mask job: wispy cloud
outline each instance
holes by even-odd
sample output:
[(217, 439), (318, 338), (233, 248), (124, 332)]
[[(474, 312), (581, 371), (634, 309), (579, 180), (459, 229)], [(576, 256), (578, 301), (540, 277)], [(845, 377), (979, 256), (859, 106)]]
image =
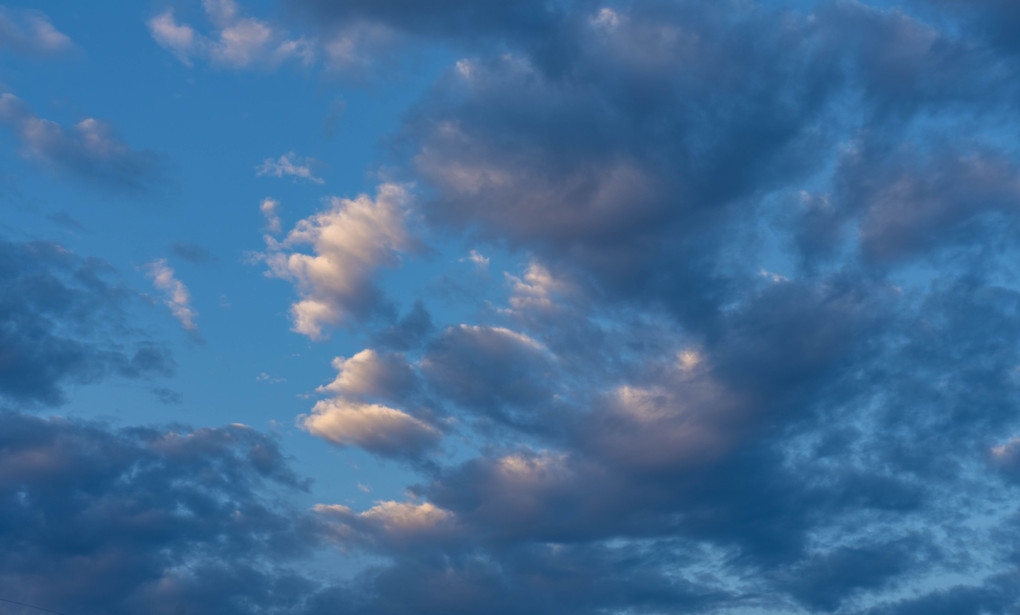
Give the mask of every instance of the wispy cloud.
[(324, 180), (313, 174), (312, 167), (320, 164), (315, 159), (298, 157), (294, 152), (288, 152), (275, 160), (267, 157), (256, 169), (256, 175), (261, 176), (269, 176), (281, 178), (290, 177), (296, 180), (301, 179), (324, 185)]
[(162, 258), (148, 263), (145, 267), (147, 274), (153, 281), (155, 288), (163, 292), (166, 304), (184, 329), (197, 333), (198, 329), (195, 320), (198, 315), (191, 305), (191, 296), (189, 290), (180, 280), (175, 277), (175, 271), (170, 268), (166, 259)]
[(157, 43), (172, 52), (183, 63), (191, 67), (196, 59), (206, 59), (215, 65), (233, 68), (259, 67), (272, 68), (291, 60), (306, 64), (312, 62), (313, 50), (310, 44), (302, 38), (291, 39), (269, 22), (243, 16), (237, 3), (232, 0), (204, 0), (203, 5), (207, 19), (211, 22), (214, 31), (212, 36), (206, 36), (191, 26), (177, 21), (171, 8), (148, 20), (149, 31)]
[(135, 150), (118, 139), (111, 125), (95, 118), (85, 118), (69, 129), (35, 115), (24, 101), (11, 93), (0, 94), (0, 124), (6, 125), (21, 142), (23, 156), (61, 174), (79, 178), (108, 189), (136, 191), (149, 188), (159, 179), (160, 171), (155, 155), (150, 152)]
[(0, 6), (0, 47), (22, 54), (41, 56), (54, 56), (67, 52), (75, 47), (67, 35), (59, 31), (51, 22), (48, 16), (40, 11), (9, 9)]

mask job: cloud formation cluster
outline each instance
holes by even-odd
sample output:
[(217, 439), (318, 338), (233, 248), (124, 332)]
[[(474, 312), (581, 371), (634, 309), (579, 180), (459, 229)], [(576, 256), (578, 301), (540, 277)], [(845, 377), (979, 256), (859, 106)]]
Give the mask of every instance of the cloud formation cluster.
[[(366, 573), (353, 594), (324, 592), (321, 606), (360, 613), (761, 612), (911, 613), (944, 603), (977, 613), (1016, 609), (1018, 596), (1002, 584), (1015, 573), (1014, 485), (1018, 292), (1007, 273), (1020, 198), (1016, 148), (994, 134), (1014, 109), (1017, 64), (986, 15), (1011, 23), (1002, 3), (933, 2), (896, 9), (855, 2), (822, 2), (810, 8), (741, 2), (646, 2), (604, 7), (581, 3), (443, 3), (424, 16), (405, 3), (294, 3), (290, 5), (331, 33), (372, 26), (410, 45), (438, 41), (466, 53), (410, 113), (402, 134), (410, 172), (427, 190), (419, 208), (432, 227), (468, 234), (482, 251), (509, 249), (526, 263), (523, 271), (508, 273), (506, 303), (492, 307), (484, 323), (454, 323), (402, 347), (398, 365), (362, 371), (361, 360), (382, 361), (383, 347), (341, 361), (331, 391), (387, 398), (387, 408), (422, 406), (477, 442), (477, 452), (425, 466), (410, 498), (358, 512), (337, 504), (320, 507), (343, 544), (390, 557), (390, 565)], [(394, 417), (345, 407), (338, 417), (357, 417), (384, 431)], [(394, 458), (395, 451), (349, 437), (344, 443)], [(981, 530), (961, 520), (999, 510)], [(408, 440), (410, 459), (432, 451)]]
[[(1017, 504), (1020, 481), (1020, 292), (1015, 279), (1020, 152), (1014, 142), (1020, 16), (1006, 0), (917, 0), (900, 7), (846, 0), (800, 3), (664, 0), (628, 3), (365, 0), (288, 0), (280, 5), (303, 36), (246, 15), (231, 0), (205, 0), (208, 35), (164, 12), (148, 23), (155, 39), (182, 59), (239, 68), (326, 57), (331, 64), (367, 68), (398, 50), (442, 47), (461, 56), (407, 115), (399, 137), (408, 184), (383, 183), (374, 196), (332, 197), (285, 235), (277, 201), (263, 200), (267, 274), (291, 282), (298, 298), (290, 305), (293, 331), (320, 342), (337, 326), (354, 330), (370, 347), (332, 362), (337, 374), (298, 422), (311, 435), (404, 464), (419, 477), (403, 497), (361, 507), (329, 501), (295, 513), (266, 496), (266, 488), (302, 488), (273, 441), (246, 427), (127, 429), (9, 413), (0, 417), (0, 541), (0, 587), (32, 601), (99, 614), (185, 607), (197, 612), (350, 614), (831, 613), (843, 614), (1008, 613), (1019, 610)], [(0, 299), (12, 361), (0, 354), (0, 392), (17, 403), (57, 403), (68, 385), (115, 373), (136, 377), (166, 367), (148, 345), (132, 351), (81, 333), (124, 301), (95, 264), (50, 244), (0, 245), (0, 278), (22, 291)], [(421, 225), (471, 242), (471, 262), (493, 268), (512, 261), (500, 299), (481, 298), (450, 323), (420, 300), (401, 319), (379, 276), (421, 250)], [(313, 544), (366, 553), (375, 563), (347, 582), (293, 569)], [(76, 135), (38, 120), (7, 94), (0, 113), (23, 136), (34, 126), (71, 150), (105, 142), (114, 159), (126, 155), (91, 125)], [(185, 323), (191, 314), (183, 287), (159, 260), (152, 269)], [(295, 157), (268, 162), (267, 174), (316, 177)], [(47, 578), (82, 579), (43, 593)]]

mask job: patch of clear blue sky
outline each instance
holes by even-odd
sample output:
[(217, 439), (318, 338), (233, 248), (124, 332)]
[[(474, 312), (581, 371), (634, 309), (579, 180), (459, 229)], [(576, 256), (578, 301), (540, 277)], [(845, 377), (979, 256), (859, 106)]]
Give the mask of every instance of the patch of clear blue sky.
[[(118, 424), (180, 422), (201, 427), (238, 422), (279, 433), (285, 452), (295, 456), (295, 470), (316, 480), (307, 502), (345, 503), (358, 510), (379, 499), (402, 499), (405, 487), (419, 479), (395, 462), (383, 462), (355, 449), (340, 450), (296, 428), (295, 417), (310, 410), (316, 398), (307, 395), (336, 376), (329, 362), (336, 355), (352, 356), (368, 343), (357, 331), (335, 331), (330, 340), (316, 343), (290, 331), (288, 308), (294, 297), (291, 284), (263, 276), (264, 266), (245, 263), (245, 253), (263, 249), (264, 222), (258, 207), (265, 196), (279, 200), (285, 228), (323, 207), (322, 198), (375, 192), (380, 165), (397, 164), (383, 143), (400, 129), (403, 116), (456, 57), (442, 50), (400, 61), (394, 69), (400, 75), (359, 84), (313, 68), (285, 65), (273, 70), (215, 68), (200, 60), (189, 68), (152, 40), (145, 22), (163, 6), (149, 3), (83, 3), (67, 0), (9, 6), (42, 10), (77, 46), (76, 53), (51, 60), (0, 55), (0, 83), (40, 116), (68, 127), (89, 116), (110, 122), (126, 145), (158, 155), (166, 178), (147, 194), (122, 194), (80, 184), (72, 178), (60, 178), (14, 154), (19, 148), (9, 131), (0, 132), (0, 185), (5, 202), (0, 231), (9, 238), (55, 240), (79, 254), (109, 260), (127, 286), (152, 294), (157, 303), (135, 302), (129, 322), (171, 347), (178, 365), (176, 376), (148, 384), (114, 379), (73, 390), (70, 403), (52, 413), (106, 419)], [(438, 326), (473, 321), (485, 300), (505, 291), (502, 270), (519, 267), (518, 259), (496, 258), (488, 278), (457, 261), (473, 246), (439, 241), (429, 257), (407, 259), (404, 268), (382, 275), (383, 288), (403, 313), (421, 296)], [(202, 344), (180, 329), (140, 268), (156, 258), (166, 258), (191, 293)], [(256, 176), (255, 166), (291, 151), (323, 162), (316, 171), (326, 184)], [(454, 278), (477, 274), (476, 301), (444, 301), (438, 280), (444, 273)], [(214, 261), (196, 266), (172, 254), (171, 245), (184, 241), (207, 249)], [(151, 386), (165, 387), (182, 395), (182, 404), (164, 406), (155, 399)], [(346, 107), (331, 134), (325, 125), (336, 100), (342, 98)], [(179, 12), (182, 21), (203, 25), (204, 18), (199, 10)], [(265, 2), (245, 6), (252, 16), (267, 17)], [(263, 372), (279, 382), (256, 380)]]

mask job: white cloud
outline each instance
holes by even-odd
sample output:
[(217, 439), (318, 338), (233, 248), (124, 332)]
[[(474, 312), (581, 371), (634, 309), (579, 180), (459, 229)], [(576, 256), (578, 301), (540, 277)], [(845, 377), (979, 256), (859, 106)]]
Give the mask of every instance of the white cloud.
[(487, 269), (489, 265), (490, 261), (489, 257), (486, 257), (476, 250), (471, 249), (467, 257), (459, 259), (462, 262), (471, 262), (480, 269)]
[(307, 180), (319, 184), (325, 184), (324, 180), (314, 175), (311, 167), (319, 162), (311, 158), (302, 158), (291, 151), (274, 160), (267, 157), (256, 169), (257, 176), (271, 176), (281, 178), (288, 176)]
[[(267, 253), (262, 255), (269, 268), (269, 275), (289, 280), (295, 284), (300, 298), (291, 308), (294, 330), (313, 339), (323, 339), (323, 327), (367, 316), (378, 304), (381, 294), (371, 279), (374, 271), (381, 266), (396, 266), (399, 262), (399, 252), (414, 249), (415, 243), (405, 229), (407, 210), (411, 198), (404, 186), (383, 183), (378, 189), (375, 199), (363, 194), (354, 199), (331, 197), (327, 209), (299, 222), (282, 242), (267, 238)], [(297, 251), (300, 246), (311, 246), (311, 255)]]
[(171, 310), (174, 316), (187, 331), (197, 332), (197, 326), (194, 321), (198, 314), (190, 305), (191, 297), (187, 287), (175, 277), (175, 271), (169, 267), (166, 259), (158, 259), (146, 265), (147, 274), (153, 281), (154, 287), (163, 292), (166, 298), (166, 304)]
[(327, 385), (319, 387), (317, 391), (321, 393), (330, 392), (343, 395), (382, 397), (392, 399), (398, 399), (414, 385), (414, 373), (407, 361), (401, 356), (396, 354), (382, 355), (371, 349), (365, 349), (349, 358), (339, 357), (334, 359), (332, 365), (338, 372), (336, 379)]
[(384, 405), (364, 403), (341, 397), (319, 401), (313, 408), (311, 414), (299, 417), (299, 424), (310, 433), (341, 446), (356, 446), (376, 454), (395, 457), (408, 456), (417, 456), (438, 444), (441, 434), (438, 430), (424, 422), (402, 411)]
[(568, 282), (557, 278), (542, 264), (537, 261), (531, 261), (523, 276), (519, 277), (506, 274), (507, 280), (512, 284), (512, 295), (508, 301), (514, 310), (549, 310), (556, 306), (554, 299), (557, 295), (566, 295), (573, 289)]
[(182, 63), (192, 67), (191, 57), (197, 53), (201, 45), (198, 36), (190, 26), (179, 24), (175, 21), (172, 10), (169, 9), (159, 15), (149, 20), (148, 24), (151, 34), (158, 44), (172, 52)]
[(454, 513), (429, 502), (399, 502), (390, 500), (376, 502), (374, 506), (357, 514), (347, 506), (318, 504), (313, 509), (331, 524), (336, 537), (343, 542), (363, 543), (369, 545), (388, 548), (417, 545), (457, 539), (460, 528)]
[(260, 206), (260, 210), (265, 218), (267, 230), (272, 233), (278, 233), (282, 231), (282, 222), (278, 214), (279, 206), (279, 202), (271, 198), (267, 197), (262, 202)]
[(170, 8), (149, 20), (148, 25), (152, 36), (157, 43), (171, 52), (186, 65), (191, 66), (194, 59), (203, 58), (217, 65), (235, 68), (259, 66), (272, 68), (288, 60), (295, 59), (305, 64), (311, 63), (314, 58), (313, 46), (303, 38), (292, 39), (268, 22), (242, 16), (235, 0), (204, 0), (203, 5), (207, 18), (215, 28), (211, 36), (202, 35), (189, 25), (177, 22)]

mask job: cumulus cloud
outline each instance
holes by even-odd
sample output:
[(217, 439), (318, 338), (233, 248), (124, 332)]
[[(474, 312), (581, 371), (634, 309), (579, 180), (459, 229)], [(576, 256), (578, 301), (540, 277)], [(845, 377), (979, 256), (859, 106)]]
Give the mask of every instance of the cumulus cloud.
[(0, 303), (0, 396), (27, 407), (35, 404), (56, 405), (66, 401), (68, 388), (74, 385), (96, 382), (110, 375), (136, 379), (169, 374), (175, 365), (167, 350), (152, 341), (122, 333), (129, 325), (124, 312), (133, 299), (133, 293), (111, 280), (115, 274), (109, 264), (98, 259), (82, 257), (55, 243), (39, 242), (22, 243), (0, 240), (0, 283), (6, 289)]
[(51, 121), (37, 117), (22, 100), (10, 93), (2, 93), (0, 97), (0, 122), (8, 127), (21, 143), (23, 156), (48, 168), (57, 173), (85, 180), (104, 188), (120, 191), (136, 191), (148, 189), (161, 175), (154, 153), (132, 149), (118, 139), (110, 124), (90, 117), (82, 120), (69, 129)]
[(198, 314), (191, 305), (191, 296), (189, 290), (180, 280), (175, 277), (175, 273), (165, 258), (153, 261), (145, 266), (147, 276), (151, 278), (156, 289), (162, 291), (166, 297), (165, 302), (170, 309), (173, 315), (180, 323), (183, 328), (192, 332), (197, 332), (198, 328), (194, 321)]
[(414, 394), (417, 387), (417, 374), (402, 355), (395, 353), (381, 353), (371, 349), (366, 349), (348, 358), (338, 356), (332, 363), (338, 374), (333, 381), (317, 388), (317, 392), (332, 396), (316, 403), (310, 414), (299, 417), (299, 423), (312, 434), (342, 446), (356, 446), (382, 456), (412, 459), (418, 459), (437, 446), (443, 433), (432, 424), (427, 412), (418, 412), (424, 416), (413, 416), (407, 412), (376, 402), (380, 400), (393, 405), (418, 405), (420, 396)]
[[(326, 209), (300, 221), (283, 241), (268, 240), (268, 249), (264, 256), (270, 275), (293, 281), (301, 298), (290, 307), (295, 331), (314, 339), (322, 339), (325, 335), (323, 328), (370, 317), (384, 302), (381, 292), (372, 281), (372, 275), (379, 267), (399, 265), (399, 252), (417, 249), (417, 243), (405, 228), (411, 196), (406, 187), (394, 184), (382, 184), (378, 189), (375, 199), (362, 194), (355, 199), (329, 198)], [(296, 251), (300, 246), (311, 246), (312, 255)]]
[[(424, 343), (417, 366), (430, 397), (459, 416), (495, 420), (503, 429), (486, 429), (484, 420), (467, 424), (484, 443), (476, 457), (437, 467), (411, 494), (456, 519), (458, 538), (397, 544), (349, 510), (333, 510), (351, 544), (394, 556), (393, 565), (364, 576), (357, 603), (370, 613), (408, 604), (386, 594), (396, 586), (413, 593), (419, 611), (578, 613), (627, 608), (636, 612), (917, 612), (945, 600), (957, 606), (968, 596), (990, 609), (1015, 607), (1017, 598), (996, 580), (1013, 569), (1006, 548), (991, 569), (962, 553), (994, 548), (993, 532), (963, 530), (971, 510), (954, 492), (998, 506), (1012, 498), (1016, 376), (1016, 291), (1002, 274), (1009, 257), (993, 254), (1015, 231), (1016, 152), (993, 127), (1013, 105), (1015, 69), (1002, 43), (897, 10), (844, 1), (810, 9), (741, 2), (666, 2), (607, 7), (568, 3), (503, 7), (446, 3), (427, 17), (400, 2), (331, 4), (308, 0), (293, 5), (322, 22), (322, 37), (369, 24), (404, 38), (439, 39), (472, 55), (457, 62), (416, 108), (402, 133), (428, 200), (422, 208), (429, 223), (520, 257), (525, 271), (508, 277), (507, 307), (486, 313), (496, 322), (448, 327)], [(610, 583), (622, 552), (662, 604), (635, 590), (587, 604), (552, 581), (505, 609), (500, 601), (558, 565), (576, 564), (573, 588)], [(452, 562), (440, 572), (458, 591), (420, 586), (421, 561)], [(949, 570), (973, 576), (973, 583), (933, 593), (934, 580)], [(916, 530), (944, 522), (969, 535), (969, 545)], [(495, 46), (478, 42), (496, 15)], [(545, 39), (517, 28), (532, 19)], [(944, 137), (981, 124), (967, 139)], [(986, 527), (1010, 524), (1004, 512)], [(981, 2), (972, 11), (1003, 7)]]
[(300, 423), (309, 433), (341, 446), (356, 446), (381, 456), (412, 458), (419, 457), (426, 451), (435, 447), (441, 438), (441, 432), (427, 423), (400, 410), (379, 404), (364, 403), (341, 397), (316, 402), (310, 414), (299, 418)]
[(312, 167), (320, 163), (312, 158), (301, 158), (292, 151), (281, 156), (276, 160), (269, 158), (265, 159), (262, 164), (255, 168), (258, 176), (271, 176), (281, 178), (287, 176), (296, 179), (302, 179), (319, 184), (325, 184), (324, 180), (313, 174)]
[(318, 388), (317, 392), (357, 396), (386, 398), (399, 401), (415, 384), (415, 375), (411, 367), (400, 354), (383, 354), (371, 349), (366, 349), (349, 358), (339, 357), (335, 358), (332, 365), (338, 372), (336, 379), (330, 383)]
[[(1015, 585), (1020, 302), (1014, 278), (1018, 150), (1006, 137), (1014, 131), (1017, 71), (1008, 2), (921, 0), (899, 9), (859, 2), (784, 3), (665, 1), (598, 6), (583, 2), (443, 2), (291, 0), (285, 6), (307, 22), (327, 62), (359, 66), (396, 45), (440, 43), (460, 59), (423, 95), (399, 136), (423, 201), (412, 201), (406, 187), (384, 183), (375, 197), (334, 198), (281, 239), (275, 201), (264, 203), (268, 271), (295, 284), (294, 330), (320, 340), (331, 326), (356, 324), (374, 348), (334, 359), (337, 377), (317, 390), (324, 396), (298, 424), (326, 441), (408, 463), (419, 478), (403, 500), (382, 500), (367, 508), (322, 503), (314, 509), (330, 542), (381, 558), (350, 582), (304, 592), (300, 607), (285, 602), (294, 592), (272, 592), (278, 612), (567, 614), (699, 612), (832, 613), (1009, 612), (1020, 605)], [(507, 277), (505, 300), (478, 296), (477, 324), (447, 326), (419, 300), (398, 320), (374, 275), (418, 246), (408, 229), (418, 212), (436, 230), (459, 237), (519, 271)], [(292, 39), (267, 22), (248, 23), (231, 2), (206, 2), (206, 14), (221, 34), (203, 35), (166, 14), (160, 37), (183, 58), (236, 66), (271, 66), (272, 42)], [(230, 439), (218, 432), (203, 438), (170, 437), (153, 448), (176, 462)], [(300, 543), (286, 522), (262, 535)], [(276, 570), (255, 578), (262, 589), (287, 576)], [(439, 448), (445, 432), (463, 436), (451, 452)], [(278, 455), (265, 453), (263, 467), (277, 467)]]
[(70, 38), (55, 27), (43, 12), (28, 10), (13, 10), (0, 7), (0, 46), (18, 53), (36, 56), (54, 56), (71, 50), (74, 46)]
[(517, 414), (538, 411), (551, 397), (549, 382), (555, 379), (553, 360), (542, 345), (525, 334), (500, 327), (475, 326), (462, 324), (445, 330), (429, 347), (421, 362), (421, 371), (431, 386), (443, 396), (470, 412), (504, 421), (525, 420)]
[(148, 24), (151, 35), (158, 44), (174, 54), (184, 65), (191, 66), (196, 59), (204, 59), (216, 66), (232, 68), (261, 67), (274, 68), (285, 62), (292, 61), (308, 64), (313, 60), (314, 50), (306, 39), (290, 39), (272, 23), (242, 15), (240, 8), (234, 0), (203, 0), (203, 7), (207, 18), (213, 27), (213, 33), (209, 35), (203, 34), (190, 25), (178, 22), (171, 8), (149, 19)]
[(314, 509), (331, 523), (336, 540), (347, 546), (355, 545), (385, 552), (390, 552), (395, 549), (404, 550), (418, 548), (428, 545), (458, 540), (458, 526), (452, 514), (428, 502), (417, 503), (412, 502), (380, 501), (370, 508), (355, 514), (348, 506), (317, 504)]
[(282, 508), (267, 489), (303, 490), (305, 486), (288, 467), (275, 441), (243, 425), (200, 429), (148, 426), (114, 430), (103, 424), (57, 418), (43, 419), (7, 412), (0, 414), (0, 509), (6, 522), (0, 526), (0, 592), (9, 599), (67, 612), (124, 614), (168, 609), (202, 614), (251, 612), (250, 603), (265, 613), (296, 608), (304, 592), (315, 590), (314, 582), (288, 570), (283, 563), (310, 551), (316, 539), (315, 522), (303, 512)]

